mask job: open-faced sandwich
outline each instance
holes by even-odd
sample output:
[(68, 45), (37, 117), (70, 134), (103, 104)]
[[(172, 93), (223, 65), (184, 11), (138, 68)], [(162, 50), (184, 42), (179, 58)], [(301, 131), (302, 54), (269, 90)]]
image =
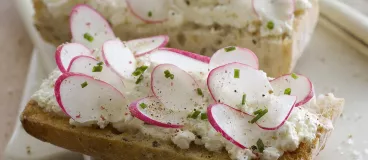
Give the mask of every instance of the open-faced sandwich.
[(69, 21), (70, 13), (76, 4), (88, 4), (102, 14), (107, 20), (115, 34), (122, 40), (127, 40), (158, 35), (167, 35), (171, 38), (168, 47), (185, 50), (207, 56), (211, 56), (216, 51), (227, 46), (237, 46), (250, 49), (258, 56), (260, 68), (271, 76), (278, 76), (289, 73), (295, 65), (309, 41), (315, 27), (318, 16), (318, 0), (33, 0), (35, 11), (35, 25), (45, 40), (57, 46), (70, 40), (73, 35), (68, 29), (68, 25), (74, 25), (76, 18)]
[(74, 42), (61, 44), (57, 49), (55, 59), (58, 66), (42, 84), (40, 89), (36, 92), (21, 115), (21, 119), (24, 129), (34, 137), (61, 147), (101, 159), (112, 160), (145, 160), (149, 159), (156, 160), (231, 160), (261, 159), (270, 160), (302, 160), (313, 159), (323, 148), (327, 138), (333, 129), (333, 122), (341, 113), (345, 101), (330, 94), (315, 95), (312, 82), (305, 76), (293, 73), (274, 78), (267, 77), (266, 73), (259, 69), (259, 62), (256, 55), (249, 49), (231, 46), (220, 49), (214, 53), (212, 57), (208, 57), (182, 50), (163, 47), (169, 42), (168, 36), (163, 35), (127, 41), (122, 41), (116, 37), (106, 21), (90, 7), (79, 4), (73, 11), (71, 30)]

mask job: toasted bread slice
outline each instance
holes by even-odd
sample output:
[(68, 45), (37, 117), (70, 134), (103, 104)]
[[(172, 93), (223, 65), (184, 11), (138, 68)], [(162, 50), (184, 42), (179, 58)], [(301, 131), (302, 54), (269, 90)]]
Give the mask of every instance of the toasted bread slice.
[[(43, 141), (74, 151), (78, 152), (98, 158), (106, 160), (124, 160), (128, 159), (137, 160), (165, 160), (169, 159), (182, 160), (230, 160), (228, 153), (224, 149), (220, 152), (210, 152), (202, 146), (192, 144), (189, 150), (184, 150), (180, 149), (170, 142), (152, 138), (139, 133), (127, 132), (121, 133), (110, 126), (104, 129), (100, 129), (97, 127), (76, 127), (69, 124), (69, 118), (58, 115), (54, 113), (44, 111), (38, 105), (36, 101), (31, 100), (27, 105), (21, 116), (21, 121), (25, 130), (31, 135)], [(292, 152), (286, 152), (283, 156), (278, 159), (283, 160), (309, 160), (314, 158), (323, 148), (330, 131), (320, 128), (314, 141), (311, 144), (301, 143), (298, 149)], [(329, 119), (333, 119), (339, 116), (341, 113), (343, 102), (342, 100), (340, 104), (335, 105), (327, 105), (323, 112), (323, 116)]]
[(110, 22), (115, 33), (121, 40), (127, 40), (163, 34), (169, 35), (170, 39), (168, 47), (176, 48), (193, 52), (208, 56), (210, 56), (219, 49), (228, 46), (236, 46), (248, 48), (254, 52), (259, 59), (260, 68), (266, 72), (272, 77), (276, 77), (290, 72), (303, 52), (311, 37), (317, 22), (319, 11), (318, 0), (311, 0), (312, 7), (308, 9), (295, 12), (295, 19), (293, 23), (293, 31), (288, 34), (273, 36), (261, 36), (259, 32), (259, 27), (255, 32), (249, 33), (247, 27), (239, 28), (223, 25), (219, 25), (205, 26), (196, 24), (192, 22), (186, 22), (181, 25), (173, 27), (169, 25), (161, 24), (153, 24), (135, 25), (125, 22), (116, 22), (116, 15), (114, 19), (113, 14), (129, 14), (125, 8), (116, 9), (115, 6), (104, 5), (100, 5), (93, 0), (67, 0), (54, 7), (50, 1), (40, 0), (33, 0), (35, 11), (34, 22), (37, 29), (45, 41), (52, 43), (56, 46), (71, 40), (71, 36), (69, 29), (68, 15), (74, 5), (83, 3), (92, 5), (98, 11)]

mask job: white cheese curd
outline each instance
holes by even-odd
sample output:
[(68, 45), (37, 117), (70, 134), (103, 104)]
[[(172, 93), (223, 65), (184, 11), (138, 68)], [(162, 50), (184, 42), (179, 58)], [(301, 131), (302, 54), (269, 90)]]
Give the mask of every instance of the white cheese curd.
[(191, 142), (195, 140), (195, 135), (191, 132), (186, 130), (184, 131), (180, 131), (177, 133), (176, 134), (172, 139), (173, 143), (177, 145), (179, 148), (184, 149), (189, 149), (190, 145)]
[(263, 152), (262, 157), (261, 155), (261, 160), (276, 160), (284, 153), (275, 148), (271, 147), (266, 147), (264, 151)]
[[(284, 33), (289, 33), (292, 31), (294, 18), (286, 19), (279, 19), (273, 15), (276, 14), (287, 14), (288, 11), (283, 8), (277, 7), (275, 6), (278, 4), (270, 3), (267, 9), (263, 8), (265, 6), (257, 6), (253, 10), (252, 0), (186, 0), (166, 0), (167, 2), (162, 4), (166, 5), (169, 4), (169, 7), (162, 7), (162, 10), (167, 11), (167, 20), (159, 24), (159, 26), (168, 27), (177, 27), (186, 23), (193, 23), (198, 25), (207, 26), (217, 25), (224, 26), (229, 26), (237, 28), (244, 28), (245, 31), (254, 32), (254, 27), (247, 27), (260, 20), (262, 25), (260, 29), (260, 36), (281, 35)], [(133, 15), (131, 11), (129, 10), (125, 0), (89, 0), (85, 2), (100, 11), (114, 26), (125, 24), (140, 25), (146, 23)], [(54, 13), (60, 14), (62, 13), (69, 14), (69, 12), (65, 13), (65, 7), (69, 7), (66, 1), (60, 1), (48, 0), (43, 0)], [(312, 7), (311, 0), (295, 0), (295, 10), (305, 10)], [(267, 28), (267, 24), (270, 20), (274, 23), (274, 28), (271, 30)], [(255, 9), (259, 12), (257, 15), (254, 11)], [(269, 10), (273, 10), (270, 13)]]

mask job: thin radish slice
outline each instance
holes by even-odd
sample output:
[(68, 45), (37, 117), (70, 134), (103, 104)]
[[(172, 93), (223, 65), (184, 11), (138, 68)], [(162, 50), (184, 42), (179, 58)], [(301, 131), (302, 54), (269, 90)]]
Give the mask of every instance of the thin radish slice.
[(151, 87), (154, 94), (165, 106), (168, 109), (179, 111), (185, 111), (190, 112), (201, 107), (205, 107), (205, 100), (203, 95), (198, 94), (198, 89), (199, 87), (195, 80), (186, 72), (178, 67), (174, 65), (168, 64), (161, 64), (154, 68), (151, 75)]
[(207, 80), (207, 84), (210, 92), (213, 98), (216, 102), (223, 103), (228, 105), (234, 107), (242, 105), (243, 98), (245, 103), (256, 103), (261, 100), (265, 98), (265, 96), (271, 93), (272, 88), (269, 82), (265, 73), (255, 69), (247, 65), (239, 63), (234, 62), (234, 63), (227, 64), (214, 69), (210, 72)]
[(151, 97), (147, 97), (136, 101), (131, 104), (129, 108), (132, 115), (141, 120), (147, 123), (158, 126), (168, 128), (179, 128), (183, 127), (183, 126), (186, 121), (188, 113), (186, 112), (174, 111), (167, 108), (160, 102), (160, 100), (153, 96)]
[(148, 54), (147, 54), (151, 62), (157, 64), (172, 64), (188, 72), (208, 73), (208, 64), (210, 60), (210, 58), (205, 56), (203, 56), (193, 53), (176, 49), (168, 48), (160, 48), (158, 49), (153, 51)]
[(210, 105), (207, 109), (209, 123), (213, 126), (215, 130), (222, 134), (222, 136), (234, 144), (243, 149), (249, 148), (253, 145), (255, 145), (262, 131), (257, 125), (249, 123), (254, 117), (233, 108), (224, 104), (216, 104)]
[(125, 115), (129, 113), (127, 101), (123, 95), (117, 90), (112, 86), (102, 81), (94, 79), (94, 78), (83, 74), (73, 73), (65, 73), (57, 79), (54, 88), (56, 99), (63, 111), (76, 121), (82, 123), (94, 121), (99, 121), (116, 122), (120, 121), (124, 119)]
[(150, 51), (166, 46), (169, 40), (169, 37), (166, 35), (158, 35), (160, 36), (156, 36), (139, 39), (131, 40), (127, 42), (128, 47), (132, 50), (135, 56), (140, 56), (150, 52)]
[(132, 74), (136, 68), (136, 60), (133, 54), (126, 44), (125, 44), (118, 39), (114, 40), (107, 41), (103, 44), (102, 53), (103, 58), (107, 66), (111, 67), (117, 73), (124, 78), (128, 79), (132, 79)]
[(96, 10), (89, 6), (84, 4), (80, 4), (75, 6), (72, 10), (69, 21), (70, 25), (70, 30), (72, 35), (73, 41), (81, 43), (85, 45), (89, 48), (92, 49), (96, 48), (100, 48), (105, 41), (110, 40), (116, 38), (109, 24), (103, 16)]
[(211, 70), (220, 66), (234, 62), (236, 62), (248, 65), (256, 69), (259, 67), (258, 60), (257, 56), (250, 50), (249, 49), (231, 46), (230, 46), (228, 47), (227, 47), (220, 49), (216, 52), (214, 54), (211, 58), (209, 65)]
[(259, 127), (266, 130), (275, 130), (282, 126), (284, 123), (288, 118), (295, 104), (296, 100), (296, 96), (280, 95), (282, 96), (272, 96), (273, 98), (267, 103), (263, 105), (259, 105), (259, 109), (263, 109), (265, 105), (268, 111), (268, 112), (257, 121), (256, 122)]
[[(74, 58), (73, 59), (68, 68), (68, 72), (79, 73), (94, 77), (94, 78), (105, 82), (113, 86), (122, 93), (124, 93), (125, 86), (121, 78), (108, 67), (101, 62), (97, 60), (94, 58), (86, 56), (78, 56)], [(102, 70), (98, 72), (94, 71), (94, 68), (98, 68), (101, 66)]]
[(83, 55), (92, 57), (92, 53), (91, 52), (88, 48), (81, 44), (77, 43), (65, 43), (67, 44), (63, 44), (57, 47), (55, 54), (55, 60), (58, 67), (61, 72), (66, 72), (68, 67), (69, 66), (72, 59), (77, 56)]
[(277, 78), (271, 81), (270, 82), (274, 90), (274, 94), (277, 95), (284, 95), (285, 90), (290, 87), (290, 95), (298, 96), (297, 97), (297, 98), (295, 106), (297, 107), (302, 105), (308, 102), (313, 98), (314, 94), (313, 86), (311, 81), (306, 77), (302, 75), (296, 74), (289, 74)]
[(148, 5), (146, 0), (126, 0), (127, 4), (128, 7), (132, 14), (138, 18), (139, 19), (147, 23), (160, 23), (166, 21), (168, 17), (169, 11), (169, 2), (165, 0), (158, 0), (150, 1)]
[(258, 17), (260, 17), (264, 16), (270, 19), (282, 20), (286, 20), (291, 19), (295, 10), (295, 0), (252, 0), (252, 4), (253, 10)]

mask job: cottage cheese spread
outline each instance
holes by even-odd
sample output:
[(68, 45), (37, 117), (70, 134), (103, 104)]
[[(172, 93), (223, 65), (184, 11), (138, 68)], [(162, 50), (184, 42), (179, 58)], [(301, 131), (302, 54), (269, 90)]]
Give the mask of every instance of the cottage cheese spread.
[[(317, 101), (312, 101), (304, 106), (294, 108), (290, 116), (283, 126), (276, 130), (266, 131), (261, 132), (260, 134), (266, 147), (264, 152), (260, 157), (264, 159), (276, 159), (286, 151), (292, 151), (298, 148), (300, 142), (310, 143), (315, 139), (318, 127), (323, 127), (326, 129), (332, 129), (333, 126), (325, 125), (326, 121), (331, 124), (330, 120), (319, 121), (319, 117), (314, 113), (321, 113), (321, 110), (316, 111), (316, 108), (321, 108), (321, 105), (326, 106), (337, 103), (341, 101), (331, 94), (318, 97)], [(156, 138), (160, 138), (166, 140), (170, 140), (179, 147), (187, 150), (192, 142), (198, 145), (204, 145), (209, 151), (218, 151), (225, 147), (232, 159), (249, 159), (255, 156), (251, 150), (239, 148), (221, 136), (221, 134), (215, 131), (208, 121), (196, 119), (189, 120), (189, 124), (181, 129), (174, 129), (157, 127), (152, 125), (148, 125), (136, 118), (131, 117), (125, 119), (121, 122), (113, 123), (113, 126), (119, 130), (134, 129), (139, 130), (144, 134), (149, 135)], [(38, 102), (39, 106), (44, 108), (47, 111), (63, 114), (55, 99), (54, 90), (54, 84), (57, 78), (61, 75), (60, 71), (56, 69), (50, 74), (49, 78), (43, 81), (40, 89), (33, 95), (32, 99)], [(158, 65), (150, 62), (148, 58), (143, 56), (137, 59), (138, 63), (147, 65), (149, 68), (144, 74), (144, 80), (136, 86), (133, 79), (131, 83), (126, 83), (127, 91), (124, 93), (130, 102), (151, 94), (150, 85), (150, 74), (153, 68)], [(204, 94), (208, 99), (208, 105), (213, 103), (206, 86), (206, 74), (200, 74), (193, 72), (189, 72), (197, 81)], [(80, 124), (72, 120), (69, 122), (73, 125), (82, 126), (89, 125), (92, 123)], [(102, 121), (96, 123), (103, 129), (109, 122)]]
[[(293, 28), (294, 15), (291, 14), (290, 18), (278, 18), (276, 15), (288, 14), (288, 11), (281, 7), (275, 5), (278, 4), (268, 0), (268, 7), (256, 5), (253, 9), (252, 0), (164, 0), (167, 2), (161, 4), (166, 5), (161, 7), (160, 12), (164, 12), (168, 15), (166, 20), (157, 25), (159, 27), (176, 27), (188, 23), (193, 23), (198, 25), (207, 26), (219, 25), (222, 26), (229, 26), (237, 28), (244, 28), (245, 31), (252, 32), (259, 31), (255, 28), (259, 28), (260, 36), (280, 35), (290, 32)], [(114, 26), (121, 24), (130, 24), (139, 26), (146, 23), (132, 14), (127, 5), (126, 0), (90, 0), (85, 2), (92, 6), (102, 13)], [(65, 14), (65, 8), (70, 7), (67, 0), (58, 1), (52, 0), (44, 0), (53, 14)], [(295, 0), (295, 5), (292, 0), (288, 3), (293, 3), (296, 11), (305, 10), (312, 7), (311, 0)], [(273, 29), (269, 29), (267, 25), (271, 20), (274, 24)], [(256, 14), (255, 10), (259, 11)]]

